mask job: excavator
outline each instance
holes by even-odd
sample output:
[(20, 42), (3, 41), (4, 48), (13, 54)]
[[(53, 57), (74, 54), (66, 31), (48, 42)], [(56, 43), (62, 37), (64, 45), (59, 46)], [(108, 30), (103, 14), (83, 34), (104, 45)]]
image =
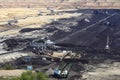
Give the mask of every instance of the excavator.
[[(67, 78), (68, 77), (73, 66), (75, 62), (74, 60), (77, 59), (81, 58), (78, 56), (80, 55), (76, 53), (76, 54), (69, 53), (67, 54), (63, 57), (63, 59), (61, 63), (58, 67), (54, 69), (54, 73), (53, 76), (57, 78)], [(65, 63), (64, 62), (64, 58), (68, 56), (69, 54), (70, 56), (70, 61), (69, 61)]]

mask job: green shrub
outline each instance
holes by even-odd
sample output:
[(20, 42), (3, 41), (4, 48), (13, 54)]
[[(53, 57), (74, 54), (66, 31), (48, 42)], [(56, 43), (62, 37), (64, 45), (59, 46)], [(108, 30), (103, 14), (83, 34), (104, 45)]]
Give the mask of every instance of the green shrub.
[(12, 78), (7, 80), (20, 80), (20, 78), (19, 77), (16, 77)]
[(48, 80), (47, 76), (44, 74), (40, 72), (38, 72), (37, 76), (37, 80)]
[(10, 70), (14, 69), (12, 65), (13, 64), (7, 63), (9, 64), (5, 64), (2, 68), (6, 70)]
[(31, 71), (26, 71), (28, 72), (23, 72), (21, 76), (19, 77), (12, 77), (4, 78), (0, 77), (0, 80), (48, 80), (47, 76), (41, 72), (36, 73)]
[(18, 77), (9, 77), (3, 78), (5, 77), (0, 77), (0, 80), (20, 80), (20, 78)]
[(41, 72), (37, 73), (30, 71), (26, 71), (28, 72), (25, 72), (21, 75), (20, 80), (48, 80), (46, 75), (42, 73)]
[(36, 75), (36, 74), (31, 71), (26, 71), (28, 72), (25, 72), (21, 75), (20, 80), (36, 80), (34, 79)]

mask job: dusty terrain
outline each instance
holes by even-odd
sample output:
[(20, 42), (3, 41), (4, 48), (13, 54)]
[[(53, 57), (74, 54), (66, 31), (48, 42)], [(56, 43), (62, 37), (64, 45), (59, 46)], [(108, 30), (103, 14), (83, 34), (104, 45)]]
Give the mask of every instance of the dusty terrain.
[[(94, 66), (90, 65), (89, 67), (91, 67), (91, 69), (89, 68), (87, 69), (89, 70), (84, 73), (83, 74), (83, 79), (88, 80), (119, 80), (120, 78), (120, 63), (118, 62), (113, 62), (109, 63), (109, 61), (105, 61), (104, 63), (101, 63)], [(88, 67), (87, 64), (86, 67)]]
[[(56, 20), (62, 18), (69, 18), (73, 16), (77, 16), (82, 14), (74, 14), (76, 15), (72, 14), (66, 14), (68, 13), (57, 15), (48, 15), (46, 14), (51, 14), (51, 11), (46, 9), (47, 8), (39, 9), (26, 9), (28, 8), (22, 9), (23, 8), (19, 9), (21, 8), (14, 9), (16, 8), (12, 9), (1, 9), (0, 12), (1, 10), (0, 15), (0, 36), (3, 36), (12, 34), (16, 34), (17, 33), (18, 35), (18, 31), (22, 29), (23, 27), (26, 28), (41, 28), (42, 26), (51, 22), (54, 20)], [(15, 18), (18, 22), (11, 26), (9, 26), (7, 25), (10, 20), (14, 20)], [(43, 16), (38, 16), (39, 13), (43, 14), (41, 15)]]
[(19, 76), (24, 72), (26, 71), (24, 70), (0, 70), (0, 77), (3, 77), (10, 76), (8, 77), (13, 76)]
[(104, 9), (102, 8), (107, 9), (112, 9), (110, 8), (115, 9), (119, 9), (120, 7), (120, 1), (118, 0), (0, 0), (0, 7), (3, 8), (21, 8), (19, 7), (26, 8), (42, 8), (53, 7), (59, 9), (71, 9), (69, 8), (74, 9), (72, 8), (77, 9), (83, 9), (87, 8), (88, 9), (92, 8), (93, 10), (93, 8), (96, 9)]
[[(51, 14), (51, 11), (46, 9), (28, 9), (24, 8), (26, 9), (0, 9), (0, 58), (0, 62), (5, 62), (13, 60), (20, 57), (29, 55), (34, 54), (36, 54), (31, 52), (33, 51), (29, 51), (28, 44), (30, 42), (39, 40), (43, 37), (44, 37), (48, 36), (52, 41), (56, 42), (57, 45), (61, 45), (65, 47), (66, 47), (67, 45), (68, 49), (75, 51), (75, 52), (80, 54), (82, 53), (76, 51), (81, 50), (85, 51), (85, 55), (83, 53), (81, 59), (86, 59), (89, 63), (82, 62), (84, 63), (81, 68), (81, 62), (75, 62), (75, 64), (70, 74), (70, 76), (68, 80), (75, 80), (80, 78), (84, 80), (119, 80), (120, 76), (120, 69), (119, 40), (119, 28), (120, 30), (119, 24), (120, 26), (119, 21), (120, 17), (119, 10), (111, 11), (113, 10), (106, 12), (102, 11), (97, 13), (92, 13), (95, 11), (93, 10), (82, 10), (78, 11), (68, 10), (62, 11), (64, 10), (58, 10), (53, 14)], [(45, 70), (49, 71), (49, 69), (53, 69), (57, 66), (58, 66), (57, 62), (48, 61), (42, 61), (40, 60), (42, 59), (37, 59), (41, 61), (37, 61), (33, 62), (33, 64), (39, 64), (40, 69), (44, 71)], [(111, 33), (110, 40), (111, 51), (110, 53), (104, 52), (104, 50), (106, 43), (107, 26), (110, 26), (110, 29)], [(105, 21), (101, 22), (101, 23), (94, 26), (93, 24), (95, 24), (107, 17), (107, 18), (111, 17), (108, 21), (113, 24), (109, 24), (103, 23), (107, 21)], [(9, 20), (10, 22), (12, 20), (17, 20), (17, 23), (15, 23), (9, 24)], [(73, 74), (77, 74), (79, 76), (83, 75), (81, 76), (83, 77), (74, 77)], [(110, 17), (111, 15), (115, 13), (116, 12), (117, 14), (113, 15), (115, 16)], [(1, 74), (5, 71), (0, 71), (0, 75)], [(42, 15), (38, 15), (40, 11)], [(82, 68), (83, 67), (86, 69), (81, 70)], [(56, 56), (60, 56), (62, 55), (58, 55)], [(40, 57), (42, 56), (37, 56)]]

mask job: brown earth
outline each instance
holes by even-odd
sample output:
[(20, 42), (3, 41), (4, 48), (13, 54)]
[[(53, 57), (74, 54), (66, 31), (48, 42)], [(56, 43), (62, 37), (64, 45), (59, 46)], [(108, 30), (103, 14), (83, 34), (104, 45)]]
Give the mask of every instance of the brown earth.
[(24, 72), (26, 71), (24, 70), (0, 70), (0, 77), (1, 77), (14, 76), (19, 76)]
[[(3, 31), (1, 32), (0, 32), (0, 36), (3, 36), (12, 34), (16, 34), (17, 32), (17, 35), (19, 31), (23, 28), (40, 28), (44, 25), (49, 23), (53, 20), (56, 20), (62, 18), (69, 18), (73, 16), (77, 16), (82, 14), (77, 14), (75, 15), (71, 13), (72, 14), (67, 13), (60, 15), (46, 15), (51, 13), (50, 12), (50, 11), (45, 8), (34, 8), (30, 9), (26, 8), (12, 8), (6, 9), (8, 8), (3, 8), (1, 9), (0, 10), (0, 31)], [(18, 23), (14, 24), (16, 25), (10, 26), (6, 26), (8, 22), (8, 21), (13, 20), (14, 20), (14, 18), (18, 20)], [(37, 16), (39, 12), (39, 10), (42, 12), (42, 16)], [(56, 11), (60, 11), (62, 10), (58, 10)]]
[(109, 9), (114, 8), (120, 8), (120, 0), (0, 0), (0, 7), (3, 8), (17, 8), (15, 7), (19, 8), (17, 7), (35, 8), (42, 8), (40, 7), (44, 8), (49, 7), (53, 7), (58, 9), (65, 8), (69, 9), (70, 8), (111, 8)]

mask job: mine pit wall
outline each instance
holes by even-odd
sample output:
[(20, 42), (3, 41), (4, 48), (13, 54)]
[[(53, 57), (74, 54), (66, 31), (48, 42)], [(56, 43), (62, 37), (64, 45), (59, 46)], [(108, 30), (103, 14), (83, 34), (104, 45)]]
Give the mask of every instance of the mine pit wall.
[(66, 8), (70, 9), (71, 8), (83, 8), (81, 9), (87, 8), (88, 10), (88, 8), (103, 9), (101, 8), (108, 9), (112, 9), (110, 8), (115, 9), (120, 9), (120, 0), (0, 0), (0, 7), (3, 8), (41, 8), (52, 7), (60, 9), (62, 8), (62, 9)]

